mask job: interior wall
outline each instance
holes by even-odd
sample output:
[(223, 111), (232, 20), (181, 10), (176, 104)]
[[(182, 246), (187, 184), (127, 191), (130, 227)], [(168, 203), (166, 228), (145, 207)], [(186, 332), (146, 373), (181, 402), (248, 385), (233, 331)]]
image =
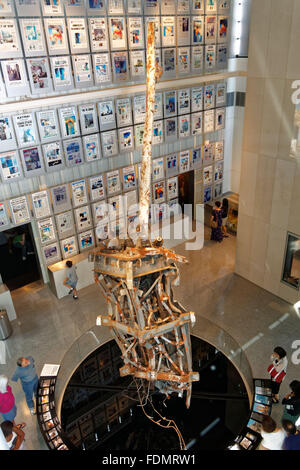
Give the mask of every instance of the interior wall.
[(299, 291), (281, 282), (287, 231), (300, 235), (300, 161), (289, 155), (293, 129), (295, 106), (292, 102), (292, 82), (300, 78), (299, 46), (300, 42), (300, 0), (252, 0), (245, 117), (241, 171), (239, 217), (237, 241), (236, 273), (287, 301), (294, 303), (299, 299)]
[[(229, 192), (239, 193), (241, 167), (242, 153), (242, 145), (244, 118), (244, 103), (239, 104), (237, 98), (238, 94), (242, 95), (245, 99), (247, 79), (245, 76), (238, 76), (227, 79), (227, 94), (233, 94), (233, 105), (226, 108), (226, 120), (224, 154), (224, 180), (223, 187), (224, 193)], [(230, 65), (233, 70), (242, 71), (247, 71), (247, 59), (230, 59)]]

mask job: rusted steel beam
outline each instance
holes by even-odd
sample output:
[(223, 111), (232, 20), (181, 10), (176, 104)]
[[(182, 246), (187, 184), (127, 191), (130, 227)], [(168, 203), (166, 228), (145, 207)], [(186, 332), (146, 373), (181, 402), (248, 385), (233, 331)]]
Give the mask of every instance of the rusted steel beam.
[(109, 326), (115, 328), (124, 333), (129, 334), (133, 336), (138, 339), (141, 344), (142, 344), (148, 340), (154, 338), (155, 336), (159, 336), (171, 331), (177, 327), (184, 325), (190, 319), (194, 312), (186, 312), (188, 313), (181, 314), (177, 320), (161, 325), (157, 324), (157, 326), (149, 329), (146, 327), (145, 329), (135, 328), (112, 319), (111, 317), (105, 316), (97, 316), (97, 325)]
[(151, 183), (152, 157), (153, 119), (154, 121), (155, 91), (156, 78), (155, 55), (155, 27), (154, 22), (150, 21), (148, 24), (147, 41), (147, 65), (146, 104), (146, 112), (143, 142), (142, 156), (141, 173), (141, 181), (139, 197), (139, 217), (140, 233), (139, 235), (141, 239), (149, 239), (149, 211), (150, 205)]
[[(151, 381), (160, 381), (158, 380), (174, 382), (181, 384), (187, 384), (187, 389), (191, 382), (198, 381), (199, 377), (197, 373), (193, 372), (188, 373), (183, 375), (178, 375), (167, 372), (159, 372), (148, 370), (150, 371), (142, 371), (136, 370), (132, 366), (124, 365), (120, 370), (120, 375), (123, 376), (129, 375), (133, 375), (139, 378), (145, 379)], [(185, 390), (184, 386), (180, 389)]]

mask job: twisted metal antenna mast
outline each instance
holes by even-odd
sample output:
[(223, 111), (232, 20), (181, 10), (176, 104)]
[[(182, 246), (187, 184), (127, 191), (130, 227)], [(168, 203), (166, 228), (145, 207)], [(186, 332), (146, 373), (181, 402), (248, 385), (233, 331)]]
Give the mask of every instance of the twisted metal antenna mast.
[(152, 149), (153, 127), (155, 100), (155, 91), (156, 79), (159, 78), (159, 71), (155, 63), (155, 33), (154, 22), (148, 22), (147, 47), (146, 51), (147, 61), (146, 68), (147, 72), (146, 93), (146, 115), (143, 142), (140, 186), (139, 195), (139, 213), (140, 235), (140, 239), (148, 239), (148, 226), (150, 202), (151, 186), (152, 158)]

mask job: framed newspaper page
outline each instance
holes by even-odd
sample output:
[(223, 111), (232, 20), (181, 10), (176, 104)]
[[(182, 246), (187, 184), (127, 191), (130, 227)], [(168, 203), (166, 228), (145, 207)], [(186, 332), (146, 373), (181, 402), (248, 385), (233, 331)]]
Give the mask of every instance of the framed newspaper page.
[(88, 180), (89, 189), (90, 197), (91, 201), (95, 201), (103, 199), (106, 195), (105, 186), (104, 175), (99, 175), (90, 177)]
[(43, 16), (62, 16), (64, 15), (63, 2), (62, 0), (41, 0), (41, 4), (42, 8)]
[(63, 145), (65, 158), (66, 166), (70, 167), (74, 167), (80, 165), (84, 163), (84, 159), (82, 146), (82, 142), (80, 137), (75, 137), (77, 138), (69, 139), (63, 141)]
[(23, 56), (22, 52), (21, 43), (18, 31), (16, 19), (14, 18), (0, 18), (0, 53), (1, 59), (6, 58), (14, 58)]
[(20, 161), (19, 159), (19, 155), (17, 150), (12, 150), (5, 153), (0, 154), (0, 164), (1, 178), (3, 183), (10, 183), (14, 181), (19, 180), (23, 178), (23, 174)]
[(61, 256), (59, 244), (56, 242), (42, 247), (42, 251), (45, 262), (47, 266), (55, 263), (61, 260)]
[(93, 61), (94, 77), (95, 85), (106, 85), (111, 83), (112, 81), (110, 54), (108, 53), (102, 53), (100, 54), (93, 54), (92, 57)]
[(69, 54), (69, 50), (67, 34), (67, 30), (64, 18), (44, 18), (44, 28), (48, 46), (49, 55), (55, 55), (53, 56), (61, 55)]
[(53, 82), (55, 91), (62, 91), (73, 90), (74, 87), (73, 82), (72, 70), (71, 65), (70, 56), (58, 56), (56, 57), (51, 57), (50, 59), (52, 71)]
[(88, 23), (89, 21), (89, 31), (91, 47), (91, 52), (104, 52), (109, 50), (109, 37), (108, 31), (107, 22), (106, 18), (100, 17), (93, 18), (89, 18)]
[(27, 57), (43, 56), (47, 55), (43, 24), (40, 18), (20, 18), (19, 23), (23, 44), (25, 55)]
[(31, 89), (32, 95), (39, 95), (51, 93), (53, 90), (53, 86), (52, 81), (48, 59), (46, 56), (42, 58), (31, 58), (26, 60), (28, 73)]
[(45, 172), (42, 155), (41, 147), (39, 145), (35, 145), (20, 150), (21, 158), (23, 166), (24, 172), (24, 177), (31, 177), (43, 174)]
[(90, 51), (88, 34), (88, 30), (85, 18), (69, 18), (67, 19), (70, 48), (72, 54), (89, 53)]
[(29, 222), (31, 218), (30, 215), (28, 204), (26, 196), (20, 196), (9, 201), (10, 208), (10, 212), (12, 217), (13, 223), (16, 225), (23, 224)]
[(71, 209), (71, 200), (69, 190), (69, 188), (67, 184), (62, 184), (64, 185), (61, 185), (50, 188), (51, 199), (52, 199), (53, 211), (56, 215), (58, 213), (67, 211)]
[(12, 59), (1, 61), (1, 66), (5, 83), (6, 91), (8, 97), (16, 97), (25, 96), (30, 94), (29, 85), (26, 74), (25, 63), (23, 59)]
[(108, 21), (110, 36), (110, 41), (111, 51), (115, 51), (126, 50), (127, 48), (126, 29), (126, 25), (125, 18), (123, 17), (110, 17), (109, 16)]
[(54, 109), (36, 112), (36, 116), (40, 137), (41, 142), (48, 142), (56, 140), (60, 138), (60, 133), (56, 110)]
[(61, 141), (53, 141), (55, 142), (50, 142), (43, 145), (44, 162), (45, 166), (47, 172), (51, 172), (58, 171), (64, 169), (65, 166), (63, 153), (62, 148)]
[(51, 209), (47, 190), (43, 190), (35, 193), (32, 193), (31, 196), (32, 206), (35, 219), (46, 217), (51, 215)]
[(1, 151), (6, 151), (14, 149), (18, 148), (17, 147), (17, 145), (14, 131), (11, 116), (7, 114), (8, 115), (2, 115), (0, 118), (0, 141)]
[(40, 8), (40, 4), (39, 0), (15, 0), (15, 5), (19, 17), (30, 17), (39, 16), (41, 15)]
[(109, 157), (114, 156), (118, 154), (118, 145), (117, 132), (116, 129), (104, 132), (101, 133), (102, 151), (103, 158), (104, 157)]
[(89, 103), (87, 104), (83, 104), (78, 106), (80, 121), (81, 132), (83, 136), (84, 135), (93, 133), (98, 132), (99, 129), (98, 124), (98, 119), (97, 112), (96, 103)]
[(93, 85), (93, 75), (91, 62), (91, 58), (89, 54), (82, 54), (78, 55), (73, 55), (72, 58), (73, 64), (74, 80), (76, 88), (87, 88)]

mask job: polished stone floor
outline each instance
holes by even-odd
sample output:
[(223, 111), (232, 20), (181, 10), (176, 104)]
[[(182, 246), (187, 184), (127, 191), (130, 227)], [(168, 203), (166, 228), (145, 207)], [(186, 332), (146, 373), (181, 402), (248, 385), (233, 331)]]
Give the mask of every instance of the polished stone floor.
[[(175, 251), (186, 256), (189, 262), (181, 266), (181, 285), (176, 288), (175, 297), (189, 310), (210, 320), (228, 332), (245, 352), (250, 363), (254, 377), (267, 377), (266, 369), (270, 362), (270, 356), (274, 347), (279, 345), (285, 348), (288, 354), (289, 362), (288, 373), (279, 393), (282, 398), (289, 390), (288, 384), (294, 379), (300, 379), (300, 365), (293, 365), (291, 359), (293, 342), (300, 339), (300, 318), (292, 306), (262, 289), (234, 274), (235, 250), (235, 236), (225, 239), (221, 244), (210, 241), (209, 231), (206, 227), (204, 248), (200, 251), (186, 251), (184, 244), (178, 246)], [(78, 337), (95, 324), (96, 316), (101, 313), (106, 313), (106, 306), (99, 290), (95, 284), (79, 291), (79, 301), (74, 301), (71, 295), (58, 301), (48, 287), (41, 282), (36, 282), (25, 287), (11, 292), (18, 318), (13, 324), (13, 335), (5, 341), (6, 355), (6, 364), (0, 366), (0, 373), (11, 377), (15, 367), (16, 359), (20, 356), (32, 355), (35, 359), (38, 374), (44, 363), (60, 363), (66, 351)], [(27, 425), (26, 432), (27, 449), (47, 449), (38, 428), (37, 420), (29, 414), (20, 384), (11, 383), (18, 407), (17, 422), (25, 421)], [(279, 421), (282, 414), (282, 405), (273, 406), (272, 416)]]

